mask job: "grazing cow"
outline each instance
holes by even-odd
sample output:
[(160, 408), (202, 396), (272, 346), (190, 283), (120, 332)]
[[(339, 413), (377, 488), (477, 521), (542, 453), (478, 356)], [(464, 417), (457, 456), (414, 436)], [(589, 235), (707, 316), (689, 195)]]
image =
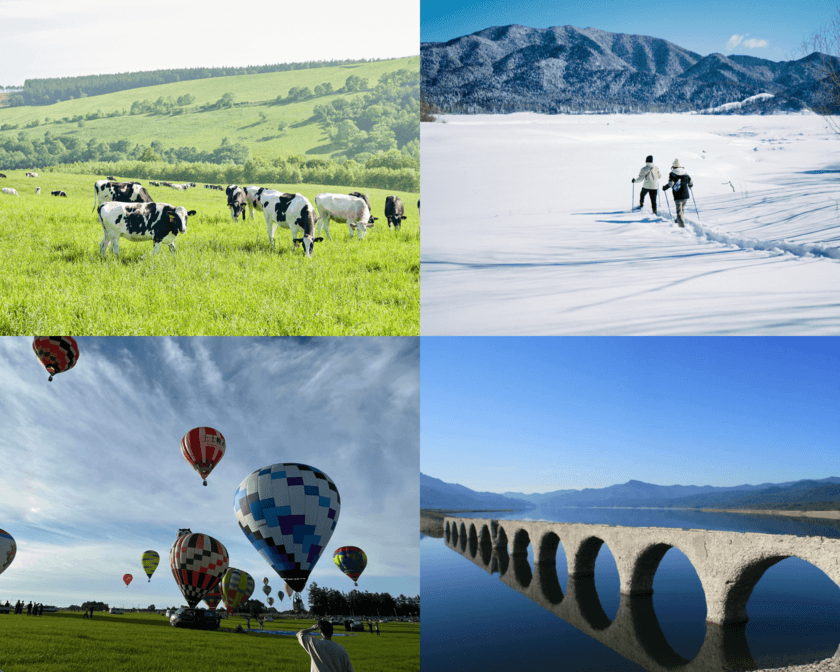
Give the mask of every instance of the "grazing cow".
[(227, 204), (231, 212), (232, 220), (235, 221), (241, 216), (243, 221), (245, 220), (246, 202), (246, 197), (242, 188), (236, 185), (229, 185), (226, 190), (227, 200)]
[(333, 219), (347, 223), (350, 237), (356, 230), (359, 240), (363, 239), (368, 228), (372, 227), (375, 218), (371, 217), (368, 205), (362, 198), (348, 195), (327, 193), (322, 193), (315, 196), (315, 203), (319, 213), (318, 225), (318, 233), (323, 229), (330, 240), (329, 223)]
[(254, 210), (262, 211), (262, 201), (268, 196), (279, 196), (282, 192), (275, 190), (251, 185), (245, 188), (244, 193), (251, 216), (252, 220), (255, 219)]
[(63, 191), (57, 190), (51, 192), (51, 195), (59, 197), (65, 197), (67, 196), (65, 192)]
[(2, 193), (10, 195), (13, 195), (18, 196), (18, 194), (16, 190), (12, 188), (2, 188)]
[(397, 230), (401, 228), (401, 221), (408, 218), (404, 215), (404, 207), (401, 199), (397, 196), (386, 196), (385, 207), (385, 216), (388, 222), (389, 231), (392, 227)]
[(98, 207), (98, 215), (103, 228), (103, 238), (100, 245), (100, 252), (103, 257), (110, 246), (115, 255), (119, 258), (119, 241), (120, 237), (136, 241), (153, 239), (153, 254), (157, 253), (161, 243), (167, 243), (174, 254), (175, 250), (174, 240), (179, 233), (185, 233), (188, 217), (196, 214), (195, 210), (187, 211), (183, 206), (176, 207), (166, 203), (133, 203), (105, 202)]
[(100, 180), (95, 183), (95, 208), (105, 202), (124, 202), (122, 203), (134, 202), (151, 203), (153, 200), (146, 189), (138, 183), (131, 183), (111, 182), (104, 180)]
[(41, 189), (40, 187), (36, 187), (36, 194), (39, 195), (40, 195), (41, 191)]
[[(274, 234), (278, 226), (290, 229), (295, 249), (302, 243), (306, 256), (311, 257), (314, 250), (314, 243), (322, 241), (321, 237), (314, 238), (315, 228), (315, 221), (314, 210), (310, 202), (300, 194), (277, 193), (279, 195), (264, 195), (261, 203), (270, 242), (274, 250)], [(303, 235), (301, 239), (294, 238), (300, 228)]]
[(5, 174), (1, 173), (0, 174), (0, 178), (8, 179), (7, 178), (7, 176)]
[(106, 179), (110, 181), (116, 181), (116, 178), (113, 176), (107, 176)]
[(32, 177), (37, 178), (39, 177), (37, 173), (33, 172), (27, 172), (26, 175), (26, 177)]

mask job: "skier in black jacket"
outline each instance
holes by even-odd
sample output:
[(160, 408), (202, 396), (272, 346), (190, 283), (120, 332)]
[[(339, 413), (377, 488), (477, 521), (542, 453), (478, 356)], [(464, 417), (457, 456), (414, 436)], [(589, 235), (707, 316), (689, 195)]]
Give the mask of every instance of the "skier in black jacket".
[(683, 166), (681, 166), (678, 159), (675, 159), (672, 165), (668, 184), (662, 187), (664, 191), (671, 187), (677, 211), (676, 220), (679, 227), (684, 227), (685, 222), (684, 215), (684, 210), (686, 202), (691, 196), (690, 188), (693, 187), (693, 182)]

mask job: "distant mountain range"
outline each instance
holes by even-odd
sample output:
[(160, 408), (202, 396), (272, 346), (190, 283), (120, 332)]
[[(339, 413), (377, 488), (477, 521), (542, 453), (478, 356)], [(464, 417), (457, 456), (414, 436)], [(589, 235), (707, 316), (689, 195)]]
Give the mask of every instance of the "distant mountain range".
[[(536, 111), (549, 113), (591, 111), (619, 112), (704, 110), (754, 98), (746, 108), (722, 108), (715, 113), (795, 111), (821, 104), (821, 89), (813, 66), (824, 57), (816, 52), (796, 61), (778, 62), (742, 55), (727, 56), (717, 53), (705, 57), (658, 38), (569, 26), (540, 29), (513, 25), (490, 28), (443, 43), (421, 43), (422, 92), (428, 101), (444, 111), (473, 113), (486, 112)], [(752, 98), (766, 92), (773, 97)]]
[(421, 508), (461, 509), (478, 508), (518, 509), (526, 510), (538, 507), (545, 513), (557, 508), (580, 507), (651, 507), (702, 508), (802, 508), (840, 508), (840, 478), (834, 477), (817, 480), (805, 480), (775, 484), (743, 485), (728, 487), (698, 486), (661, 486), (634, 480), (600, 489), (560, 490), (543, 494), (528, 494), (509, 492), (503, 494), (475, 492), (461, 485), (447, 483), (420, 473)]

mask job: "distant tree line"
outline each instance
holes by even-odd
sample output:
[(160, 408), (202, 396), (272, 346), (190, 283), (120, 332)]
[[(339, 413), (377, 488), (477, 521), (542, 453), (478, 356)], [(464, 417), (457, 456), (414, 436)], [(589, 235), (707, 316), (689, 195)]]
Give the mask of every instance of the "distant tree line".
[(420, 596), (410, 597), (401, 594), (397, 598), (393, 598), (389, 593), (371, 593), (367, 591), (352, 590), (348, 593), (343, 593), (335, 589), (321, 588), (315, 583), (311, 583), (308, 589), (309, 612), (313, 615), (351, 615), (394, 617), (416, 617), (420, 615)]
[(173, 69), (125, 73), (42, 79), (26, 79), (22, 92), (16, 92), (10, 95), (7, 102), (11, 106), (36, 105), (47, 105), (62, 101), (175, 82), (226, 76), (257, 74), (350, 65), (374, 62), (382, 59), (338, 60), (302, 62), (257, 66), (210, 68)]

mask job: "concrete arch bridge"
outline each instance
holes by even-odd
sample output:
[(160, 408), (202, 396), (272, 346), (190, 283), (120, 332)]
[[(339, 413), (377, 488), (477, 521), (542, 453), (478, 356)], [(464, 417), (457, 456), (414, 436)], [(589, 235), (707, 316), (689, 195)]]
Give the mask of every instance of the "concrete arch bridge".
[[(447, 545), (488, 572), (500, 574), (500, 580), (538, 604), (641, 666), (656, 672), (680, 668), (688, 672), (707, 672), (736, 669), (756, 669), (745, 636), (747, 601), (765, 571), (785, 558), (796, 557), (815, 565), (840, 586), (840, 539), (655, 527), (633, 527), (535, 521), (450, 517), (444, 518), (444, 537)], [(690, 560), (705, 592), (707, 632), (700, 651), (692, 662), (681, 657), (669, 646), (653, 613), (653, 580), (660, 562), (669, 548), (677, 548)], [(602, 609), (594, 583), (595, 560), (602, 545), (606, 543), (616, 562), (620, 581), (621, 601), (615, 618), (611, 622)], [(565, 551), (568, 573), (568, 584), (565, 596), (557, 580), (556, 559), (560, 543)], [(529, 544), (533, 547), (534, 569), (527, 560)], [(840, 670), (840, 650), (834, 657)]]

